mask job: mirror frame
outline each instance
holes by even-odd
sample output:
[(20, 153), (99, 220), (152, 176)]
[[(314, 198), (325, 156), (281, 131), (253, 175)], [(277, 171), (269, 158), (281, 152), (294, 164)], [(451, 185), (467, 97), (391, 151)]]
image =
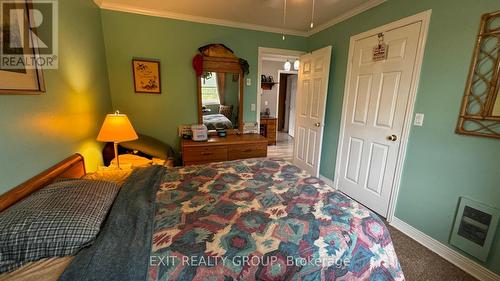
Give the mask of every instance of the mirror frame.
[[(203, 72), (211, 72), (222, 73), (239, 74), (239, 97), (238, 120), (238, 129), (228, 129), (227, 132), (229, 134), (235, 134), (243, 131), (243, 109), (244, 87), (244, 73), (238, 58), (219, 57), (209, 56), (203, 56)], [(201, 90), (202, 86), (201, 80), (201, 76), (197, 76), (197, 83), (198, 105), (198, 123), (203, 125), (202, 100), (202, 94)], [(215, 130), (209, 130), (209, 132), (215, 132)]]
[[(490, 50), (486, 49), (485, 44), (491, 37), (495, 37), (500, 41), (500, 26), (492, 26), (491, 23), (496, 20), (500, 20), (500, 10), (492, 13), (482, 14), (479, 32), (477, 38), (469, 73), (457, 126), (456, 133), (460, 134), (489, 137), (494, 138), (500, 138), (500, 116), (493, 116), (493, 111), (497, 97), (500, 98), (500, 49), (494, 50)], [(492, 60), (492, 65), (491, 70), (485, 71), (479, 67), (488, 59)], [(480, 83), (486, 84), (486, 91), (476, 91), (475, 86)], [(470, 112), (470, 109), (479, 107), (478, 112)]]

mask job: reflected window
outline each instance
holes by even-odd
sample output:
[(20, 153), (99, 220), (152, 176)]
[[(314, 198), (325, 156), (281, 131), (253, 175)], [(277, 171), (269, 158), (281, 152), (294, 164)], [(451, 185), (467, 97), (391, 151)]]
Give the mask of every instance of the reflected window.
[(216, 73), (210, 72), (206, 72), (202, 77), (202, 83), (201, 87), (202, 97), (202, 101), (203, 105), (218, 105), (220, 104), (220, 100), (219, 93), (217, 85), (217, 77)]

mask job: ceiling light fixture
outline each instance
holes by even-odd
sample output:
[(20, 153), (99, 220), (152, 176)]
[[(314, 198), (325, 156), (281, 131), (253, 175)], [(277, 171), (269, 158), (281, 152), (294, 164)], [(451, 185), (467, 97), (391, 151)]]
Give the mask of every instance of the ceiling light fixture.
[[(287, 4), (287, 0), (284, 0), (283, 11), (283, 28), (287, 27), (286, 26), (286, 12)], [(282, 35), (282, 40), (283, 40), (287, 39), (285, 38), (285, 34)]]
[(299, 70), (300, 62), (298, 59), (296, 59), (293, 64), (293, 66), (294, 70), (298, 71)]
[(315, 4), (315, 0), (312, 0), (312, 6), (311, 19), (310, 28), (312, 29), (314, 26), (314, 20)]
[(288, 59), (284, 64), (284, 70), (286, 71), (290, 71), (291, 69), (291, 63)]

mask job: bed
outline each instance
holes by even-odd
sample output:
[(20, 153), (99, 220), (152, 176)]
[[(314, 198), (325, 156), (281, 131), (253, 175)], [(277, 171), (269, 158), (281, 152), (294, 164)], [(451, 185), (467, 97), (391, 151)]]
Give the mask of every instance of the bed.
[(214, 130), (222, 128), (225, 129), (232, 129), (233, 127), (232, 123), (231, 122), (225, 115), (221, 114), (211, 114), (207, 115), (203, 115), (203, 124), (207, 125), (208, 130)]
[[(66, 268), (59, 280), (102, 280), (103, 276), (108, 280), (297, 280), (404, 280), (404, 276), (396, 256), (388, 230), (377, 215), (286, 161), (275, 159), (249, 159), (245, 160), (176, 168), (154, 167), (136, 170), (122, 187), (97, 238), (91, 246), (81, 250)], [(70, 165), (65, 165), (71, 172), (49, 173), (0, 197), (0, 211), (22, 198), (17, 191), (24, 190), (24, 196), (55, 178), (66, 175), (81, 177), (84, 159), (78, 158)]]

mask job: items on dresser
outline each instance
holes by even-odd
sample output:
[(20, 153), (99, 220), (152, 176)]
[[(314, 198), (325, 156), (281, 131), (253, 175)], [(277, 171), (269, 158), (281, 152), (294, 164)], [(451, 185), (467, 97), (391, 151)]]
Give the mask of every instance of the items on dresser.
[(276, 133), (277, 122), (277, 118), (269, 117), (261, 117), (260, 122), (260, 134), (266, 138), (268, 142), (269, 145), (276, 145), (277, 134)]
[(203, 124), (196, 124), (191, 126), (192, 136), (192, 140), (195, 141), (206, 141), (208, 138), (208, 132), (207, 127)]
[(257, 134), (233, 135), (235, 134), (224, 137), (210, 136), (206, 142), (197, 142), (190, 140), (182, 139), (181, 142), (182, 158), (184, 166), (232, 160), (251, 158), (266, 157), (267, 155), (267, 139)]
[(178, 130), (178, 136), (183, 138), (184, 139), (191, 139), (192, 137), (191, 125), (179, 125)]
[(217, 129), (217, 135), (220, 137), (226, 137), (227, 135), (227, 131), (224, 129)]

